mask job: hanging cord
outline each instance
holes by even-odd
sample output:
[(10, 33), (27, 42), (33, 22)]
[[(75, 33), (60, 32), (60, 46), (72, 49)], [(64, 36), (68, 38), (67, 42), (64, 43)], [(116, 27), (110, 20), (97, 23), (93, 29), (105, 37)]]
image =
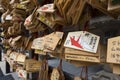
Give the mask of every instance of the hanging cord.
[(58, 66), (58, 69), (62, 70), (62, 60), (61, 58)]
[[(44, 70), (45, 72), (48, 71), (48, 60), (47, 60), (47, 55), (44, 56), (44, 58), (42, 60), (41, 68), (40, 71), (42, 70)], [(39, 72), (38, 79), (37, 80), (39, 80), (40, 77), (40, 72)], [(47, 53), (46, 53), (47, 54)], [(44, 73), (43, 74), (44, 74)]]
[(89, 26), (88, 28), (89, 25), (89, 21), (86, 21), (86, 22), (83, 29), (84, 33), (86, 31), (88, 31)]
[[(83, 78), (84, 80), (88, 80), (88, 67), (87, 66), (83, 66), (80, 74), (80, 78)], [(83, 32), (88, 31), (90, 23), (90, 19), (86, 21), (84, 27), (83, 28)], [(88, 18), (90, 14), (91, 17), (91, 13), (90, 8), (91, 7), (87, 6), (87, 14)], [(84, 79), (83, 77), (83, 72), (85, 75)]]
[[(80, 74), (80, 78), (81, 78), (85, 80), (88, 80), (88, 67), (87, 66), (83, 66), (82, 69), (81, 73)], [(85, 77), (83, 78), (83, 72), (85, 75)]]
[[(83, 31), (88, 31), (90, 24), (90, 20), (91, 18), (85, 22), (83, 29)], [(87, 17), (91, 16), (91, 10), (90, 6), (87, 6), (87, 11), (86, 9), (87, 15)]]
[(47, 57), (47, 52), (43, 60), (44, 66), (44, 71), (45, 69), (46, 71), (48, 62)]

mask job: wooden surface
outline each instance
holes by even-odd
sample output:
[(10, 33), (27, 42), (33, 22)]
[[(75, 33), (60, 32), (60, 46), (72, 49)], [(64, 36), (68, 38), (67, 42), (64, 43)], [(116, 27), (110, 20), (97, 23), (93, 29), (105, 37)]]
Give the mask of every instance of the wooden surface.
[(107, 53), (107, 62), (112, 63), (120, 64), (120, 36), (117, 37), (108, 39)]

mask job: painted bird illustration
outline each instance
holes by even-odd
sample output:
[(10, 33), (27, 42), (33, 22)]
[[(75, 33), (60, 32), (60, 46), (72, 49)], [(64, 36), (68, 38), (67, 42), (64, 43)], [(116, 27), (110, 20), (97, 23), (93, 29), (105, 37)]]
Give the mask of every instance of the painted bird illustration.
[(83, 48), (79, 42), (81, 36), (79, 36), (79, 37), (76, 41), (74, 37), (70, 37), (70, 38), (72, 45), (73, 45), (79, 48), (83, 49)]

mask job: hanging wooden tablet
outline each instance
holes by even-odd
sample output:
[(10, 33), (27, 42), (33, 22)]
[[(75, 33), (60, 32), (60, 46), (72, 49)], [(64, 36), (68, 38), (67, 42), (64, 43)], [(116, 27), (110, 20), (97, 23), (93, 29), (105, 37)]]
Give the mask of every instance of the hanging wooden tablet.
[(64, 45), (66, 47), (72, 48), (76, 49), (90, 52), (95, 53), (96, 53), (99, 41), (100, 37), (94, 34), (90, 33), (86, 31), (77, 31), (75, 32), (69, 32), (65, 42)]
[(39, 20), (46, 25), (52, 29), (54, 28), (55, 24), (53, 21), (45, 17), (44, 15), (40, 14), (38, 18), (38, 20)]
[(60, 63), (58, 67), (57, 68), (53, 68), (52, 75), (51, 73), (51, 78), (49, 79), (54, 80), (65, 80), (65, 79), (62, 69), (62, 60), (60, 60)]
[(39, 10), (36, 11), (40, 12), (53, 13), (55, 11), (53, 2), (52, 4), (47, 4), (37, 9)]
[(68, 61), (68, 62), (76, 66), (77, 67), (90, 66), (97, 65), (97, 63), (85, 62), (81, 61), (69, 60)]
[(78, 61), (88, 62), (97, 63), (106, 62), (106, 54), (107, 50), (105, 45), (99, 44), (97, 51), (97, 53), (95, 54), (89, 52), (78, 50), (77, 50), (70, 48), (65, 48), (65, 59), (69, 60)]
[(28, 8), (23, 4), (16, 3), (15, 5), (14, 3), (14, 8), (22, 9), (25, 10)]
[(25, 64), (27, 73), (28, 72), (38, 72), (41, 66), (41, 61), (37, 61), (32, 59), (26, 59)]
[[(120, 5), (119, 0), (117, 4), (114, 4), (115, 2), (115, 0), (114, 1), (114, 3), (113, 2), (112, 4), (113, 0), (108, 0), (108, 6), (107, 10), (110, 12), (113, 12), (117, 15), (119, 15), (120, 11)], [(117, 2), (117, 1), (116, 0), (116, 2)]]
[[(36, 20), (36, 16), (37, 6), (32, 13), (32, 14), (27, 17), (24, 23), (25, 26), (29, 29), (28, 27), (30, 26), (34, 26), (32, 25), (38, 23), (37, 18)], [(36, 21), (35, 23), (33, 22)]]
[(74, 77), (74, 80), (83, 80), (79, 77)]
[(107, 52), (107, 62), (110, 63), (120, 64), (120, 36), (116, 37), (108, 39)]
[(115, 13), (109, 12), (107, 10), (107, 5), (105, 3), (105, 5), (100, 2), (98, 1), (100, 0), (88, 0), (87, 2), (93, 7), (97, 9), (105, 14), (109, 15), (115, 18), (119, 17), (117, 16), (119, 15), (115, 15)]
[[(60, 34), (58, 32), (54, 32), (50, 34), (40, 38), (34, 39), (33, 43), (31, 47), (32, 49), (45, 50), (43, 51), (50, 50), (55, 50), (55, 49), (61, 38), (61, 36), (56, 34)], [(61, 35), (63, 35), (63, 32), (60, 32)], [(60, 37), (59, 38), (59, 36), (60, 36)], [(40, 45), (39, 46), (39, 44), (40, 44)]]
[(19, 52), (19, 56), (18, 54), (16, 61), (18, 61), (16, 62), (23, 65), (24, 64), (26, 59), (26, 55), (24, 55), (20, 53)]
[[(66, 0), (66, 3), (64, 5), (62, 9), (65, 20), (67, 20), (67, 13), (72, 3), (72, 0)], [(69, 23), (68, 20), (67, 23)]]
[(84, 0), (79, 0), (78, 4), (74, 7), (78, 9), (74, 12), (76, 14), (72, 14), (75, 16), (73, 17), (72, 15), (72, 24), (77, 24), (81, 16), (85, 6), (86, 2), (85, 0), (83, 1)]
[(11, 52), (10, 57), (8, 57), (14, 61), (16, 61), (17, 58), (19, 54), (16, 52)]

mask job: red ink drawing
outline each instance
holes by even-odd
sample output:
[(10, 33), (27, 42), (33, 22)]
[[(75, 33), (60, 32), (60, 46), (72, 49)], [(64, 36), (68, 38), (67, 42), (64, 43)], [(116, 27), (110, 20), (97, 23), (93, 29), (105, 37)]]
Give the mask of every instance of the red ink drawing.
[(23, 76), (21, 72), (20, 74), (21, 78)]
[(70, 38), (72, 45), (73, 45), (79, 48), (83, 49), (83, 48), (79, 42), (80, 38), (80, 35), (79, 37), (76, 41), (73, 37), (70, 37)]
[(49, 8), (47, 7), (43, 7), (42, 10), (47, 10)]

